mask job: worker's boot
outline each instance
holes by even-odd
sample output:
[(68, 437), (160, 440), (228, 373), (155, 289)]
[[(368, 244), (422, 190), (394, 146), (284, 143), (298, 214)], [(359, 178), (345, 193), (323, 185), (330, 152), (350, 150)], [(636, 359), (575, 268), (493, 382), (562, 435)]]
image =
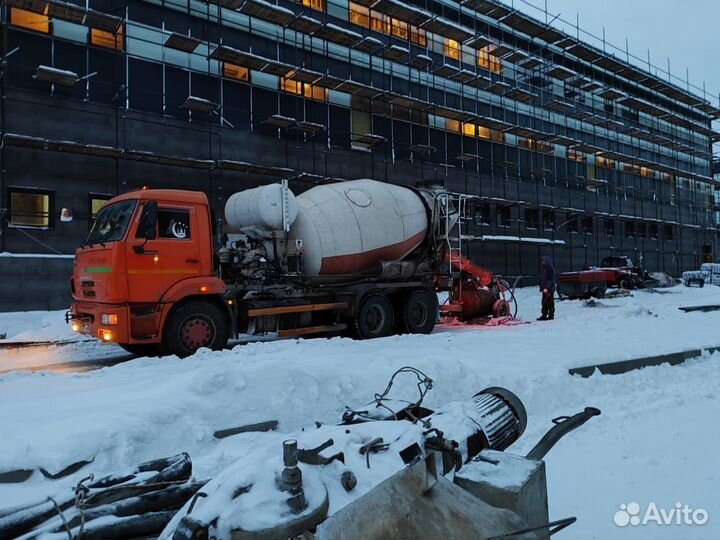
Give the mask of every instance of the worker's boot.
[(539, 321), (547, 321), (548, 319), (549, 318), (544, 315), (543, 315), (535, 320)]

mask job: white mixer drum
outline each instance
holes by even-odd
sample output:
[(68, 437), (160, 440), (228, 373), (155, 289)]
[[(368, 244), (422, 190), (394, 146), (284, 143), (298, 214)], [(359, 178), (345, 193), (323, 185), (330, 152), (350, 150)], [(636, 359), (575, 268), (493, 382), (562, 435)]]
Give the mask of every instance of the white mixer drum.
[[(233, 233), (248, 227), (253, 227), (259, 230), (282, 230), (283, 222), (282, 186), (278, 184), (271, 184), (235, 193), (229, 198), (225, 206), (225, 213), (226, 221)], [(296, 218), (298, 210), (297, 202), (293, 193), (288, 190), (287, 195), (287, 202), (288, 221), (291, 225)]]
[(314, 187), (296, 198), (298, 205), (297, 218), (290, 232), (291, 240), (302, 239), (304, 247), (304, 275), (334, 275), (358, 273), (379, 265), (380, 261), (400, 260), (417, 247), (426, 237), (428, 225), (426, 207), (420, 196), (410, 189), (368, 179), (364, 179)]

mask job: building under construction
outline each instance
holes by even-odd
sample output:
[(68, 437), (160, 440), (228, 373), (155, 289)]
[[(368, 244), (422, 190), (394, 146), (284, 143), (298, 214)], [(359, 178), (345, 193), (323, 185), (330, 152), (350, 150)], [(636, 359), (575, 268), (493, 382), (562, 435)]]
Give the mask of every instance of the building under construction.
[[(286, 178), (296, 192), (328, 180), (370, 178), (407, 185), (436, 184), (475, 196), (465, 249), (475, 262), (509, 276), (536, 275), (539, 255), (553, 255), (561, 271), (592, 265), (608, 255), (630, 255), (652, 271), (678, 272), (717, 258), (720, 240), (711, 144), (720, 138), (712, 126), (720, 111), (698, 92), (634, 64), (630, 56), (558, 30), (542, 13), (536, 18), (491, 0), (276, 0), (220, 0), (210, 3), (199, 0), (1, 0), (0, 207), (2, 212), (0, 309), (60, 308), (66, 304), (72, 253), (87, 233), (95, 213), (112, 195), (143, 187), (205, 190), (217, 212), (233, 192)], [(72, 208), (76, 219), (67, 224), (58, 217), (62, 208)]]

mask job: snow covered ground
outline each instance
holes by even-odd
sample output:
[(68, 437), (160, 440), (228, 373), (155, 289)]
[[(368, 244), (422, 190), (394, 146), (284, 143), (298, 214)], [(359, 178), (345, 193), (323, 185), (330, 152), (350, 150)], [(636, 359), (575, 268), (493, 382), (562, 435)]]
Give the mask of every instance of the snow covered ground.
[[(0, 484), (0, 508), (50, 493), (91, 472), (102, 474), (154, 458), (186, 451), (192, 455), (196, 477), (208, 478), (262, 442), (319, 422), (336, 423), (347, 405), (359, 407), (384, 388), (390, 375), (401, 366), (412, 364), (436, 381), (425, 403), (431, 408), (467, 398), (487, 386), (505, 386), (523, 399), (529, 414), (528, 430), (511, 451), (521, 454), (529, 451), (557, 416), (575, 414), (587, 406), (599, 407), (603, 414), (563, 439), (547, 457), (551, 518), (578, 516), (578, 524), (558, 534), (558, 538), (639, 539), (714, 539), (720, 537), (720, 452), (720, 354), (710, 355), (674, 367), (660, 366), (615, 376), (570, 377), (567, 368), (720, 345), (720, 312), (684, 314), (678, 306), (720, 303), (720, 288), (697, 289), (678, 288), (654, 292), (636, 291), (632, 297), (602, 300), (592, 307), (578, 301), (558, 303), (556, 322), (492, 328), (443, 326), (428, 336), (400, 336), (362, 342), (339, 338), (280, 341), (242, 345), (220, 353), (202, 351), (190, 358), (137, 359), (87, 373), (11, 372), (0, 375), (0, 471), (44, 467), (53, 473), (78, 460), (95, 460), (69, 479), (50, 481), (37, 474), (22, 484)], [(618, 527), (612, 518), (622, 505), (632, 502), (671, 510), (677, 502), (707, 511), (710, 520), (703, 526), (657, 525)], [(34, 351), (0, 351), (0, 371), (81, 359), (91, 359), (99, 351), (118, 352), (92, 342)], [(279, 419), (281, 434), (247, 434), (216, 441), (213, 431), (267, 419)], [(520, 317), (533, 321), (539, 309), (539, 293), (530, 289), (519, 291)], [(59, 313), (24, 315), (27, 330), (41, 331), (44, 317), (61, 317)], [(8, 339), (21, 334), (21, 329), (8, 314), (0, 316), (0, 329), (8, 324)], [(416, 393), (412, 380), (400, 380), (396, 395), (413, 398)], [(57, 338), (53, 323), (44, 328)]]

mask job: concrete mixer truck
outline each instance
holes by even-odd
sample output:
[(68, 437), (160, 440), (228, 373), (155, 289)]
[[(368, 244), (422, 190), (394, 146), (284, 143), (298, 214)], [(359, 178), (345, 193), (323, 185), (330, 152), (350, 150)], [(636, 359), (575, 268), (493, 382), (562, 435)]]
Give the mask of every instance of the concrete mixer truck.
[(397, 333), (431, 333), (439, 314), (436, 287), (447, 275), (448, 261), (459, 257), (450, 234), (462, 217), (463, 196), (432, 189), (414, 189), (366, 179), (318, 185), (296, 196), (285, 181), (238, 192), (227, 200), (224, 219), (213, 223), (208, 200), (203, 192), (144, 189), (116, 196), (101, 209), (85, 242), (76, 251), (70, 289), (75, 301), (66, 316), (75, 331), (114, 343), (135, 354), (188, 356), (201, 347), (217, 350), (238, 336), (275, 333), (280, 337), (349, 333), (360, 338), (375, 338)]

